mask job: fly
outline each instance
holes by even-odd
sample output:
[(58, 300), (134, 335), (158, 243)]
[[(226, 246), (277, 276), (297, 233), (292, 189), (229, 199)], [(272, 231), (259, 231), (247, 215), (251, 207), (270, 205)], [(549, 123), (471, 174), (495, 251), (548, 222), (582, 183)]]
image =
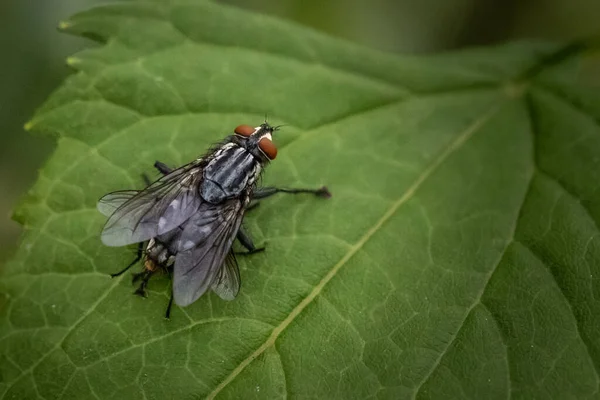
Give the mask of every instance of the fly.
[(144, 255), (144, 270), (140, 289), (143, 293), (150, 276), (156, 271), (173, 269), (172, 295), (167, 312), (168, 318), (171, 301), (182, 307), (193, 303), (210, 288), (224, 300), (234, 300), (240, 289), (239, 269), (232, 247), (235, 238), (251, 253), (264, 250), (256, 247), (241, 225), (245, 212), (260, 200), (278, 193), (310, 193), (326, 198), (331, 196), (326, 187), (315, 189), (288, 189), (272, 187), (256, 187), (263, 169), (277, 156), (277, 148), (272, 141), (272, 134), (277, 130), (266, 122), (255, 128), (241, 124), (222, 142), (208, 151), (206, 155), (173, 171), (158, 161), (155, 166), (165, 175), (141, 191), (129, 190), (110, 193), (101, 198), (98, 204), (99, 210), (109, 217), (101, 236), (103, 243), (109, 246), (122, 246), (140, 242), (138, 256), (134, 262), (118, 274), (123, 273)]

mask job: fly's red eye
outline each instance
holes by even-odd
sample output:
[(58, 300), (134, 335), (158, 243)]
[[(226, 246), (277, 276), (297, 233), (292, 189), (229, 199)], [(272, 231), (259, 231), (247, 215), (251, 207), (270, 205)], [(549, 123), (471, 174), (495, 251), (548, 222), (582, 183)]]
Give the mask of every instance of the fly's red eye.
[(241, 125), (237, 127), (236, 127), (234, 131), (237, 134), (247, 137), (254, 133), (255, 130), (256, 129), (248, 125)]
[(259, 147), (262, 151), (270, 160), (274, 160), (276, 158), (277, 154), (277, 148), (273, 142), (267, 138), (263, 137), (259, 142), (258, 145)]

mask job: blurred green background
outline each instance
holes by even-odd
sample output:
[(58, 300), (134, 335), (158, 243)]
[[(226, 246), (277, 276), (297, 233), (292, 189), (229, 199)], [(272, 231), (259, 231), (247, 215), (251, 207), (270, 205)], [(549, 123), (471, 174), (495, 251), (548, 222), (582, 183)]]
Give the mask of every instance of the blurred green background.
[[(521, 38), (538, 38), (560, 40), (600, 33), (600, 0), (311, 0), (225, 0), (224, 3), (281, 17), (368, 46), (391, 52), (412, 53), (428, 53), (475, 45), (485, 45)], [(56, 28), (59, 21), (78, 11), (103, 2), (99, 0), (6, 0), (0, 3), (0, 42), (2, 46), (3, 61), (0, 65), (0, 209), (0, 258), (7, 257), (18, 241), (21, 227), (10, 219), (11, 211), (19, 199), (33, 183), (41, 166), (52, 151), (55, 142), (50, 138), (34, 136), (23, 131), (23, 125), (53, 89), (71, 72), (65, 63), (65, 57), (90, 44), (86, 40), (57, 33)]]

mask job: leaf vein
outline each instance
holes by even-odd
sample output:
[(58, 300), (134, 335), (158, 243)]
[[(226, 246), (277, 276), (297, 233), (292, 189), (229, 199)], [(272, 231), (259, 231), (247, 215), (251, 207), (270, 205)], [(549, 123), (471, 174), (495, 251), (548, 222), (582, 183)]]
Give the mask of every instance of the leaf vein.
[(119, 284), (122, 278), (117, 278), (110, 286), (107, 291), (98, 298), (87, 311), (82, 314), (80, 318), (77, 319), (70, 330), (66, 332), (64, 336), (59, 340), (55, 344), (35, 362), (28, 368), (21, 373), (14, 381), (14, 383), (9, 387), (12, 388), (20, 378), (26, 374), (30, 373), (38, 366), (51, 354), (55, 351), (61, 348), (64, 342), (71, 332), (87, 318), (109, 295)]
[(590, 348), (594, 344), (581, 333), (581, 328), (582, 321), (577, 316), (578, 314), (574, 312), (574, 308), (559, 282), (553, 271), (544, 260), (540, 253), (522, 241), (514, 240), (520, 245), (548, 269), (549, 274), (553, 279), (556, 286), (560, 292), (566, 304), (569, 308), (575, 322), (575, 329), (577, 334), (586, 348), (586, 354), (588, 355), (590, 363), (593, 365), (596, 372), (597, 388), (600, 387), (600, 367), (596, 362), (591, 353)]
[(511, 372), (510, 363), (508, 357), (508, 348), (507, 339), (504, 335), (499, 323), (497, 317), (489, 308), (484, 302), (480, 302), (480, 306), (489, 314), (497, 332), (501, 340), (504, 349), (506, 364), (507, 372), (506, 376), (507, 394), (507, 399), (511, 399), (511, 393), (512, 389), (511, 384)]
[[(467, 310), (463, 319), (455, 333), (452, 336), (432, 366), (415, 389), (413, 398), (417, 397), (421, 389), (431, 376), (435, 370), (439, 367), (442, 359), (456, 339), (464, 326), (466, 320), (476, 306), (481, 303), (481, 299), (494, 273), (500, 264), (501, 261), (504, 254), (504, 250), (499, 254), (498, 258), (484, 278), (482, 286), (479, 292), (475, 297), (473, 302)], [(515, 234), (519, 218), (516, 217), (509, 237), (505, 246), (505, 250), (514, 239)], [(527, 191), (523, 197), (522, 202), (519, 208), (519, 213), (522, 211), (523, 205), (527, 197)], [(533, 173), (531, 170), (530, 174), (529, 185), (531, 185)]]
[(288, 394), (288, 381), (287, 377), (286, 368), (284, 364), (281, 355), (276, 343), (275, 345), (274, 343), (273, 348), (277, 356), (281, 366), (281, 371), (283, 378), (284, 390), (284, 394), (283, 398), (287, 400)]

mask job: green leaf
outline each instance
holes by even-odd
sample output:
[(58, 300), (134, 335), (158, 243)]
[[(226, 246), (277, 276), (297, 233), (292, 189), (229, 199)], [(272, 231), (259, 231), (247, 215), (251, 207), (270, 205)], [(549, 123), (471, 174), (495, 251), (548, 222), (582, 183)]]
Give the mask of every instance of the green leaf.
[[(61, 24), (62, 29), (103, 43), (68, 60), (77, 71), (44, 104), (27, 127), (55, 135), (59, 144), (15, 216), (27, 228), (19, 251), (2, 271), (0, 310), (0, 391), (5, 399), (54, 398), (82, 399), (297, 398), (598, 398), (600, 363), (600, 234), (600, 97), (597, 90), (579, 85), (579, 47), (524, 43), (424, 57), (400, 57), (364, 49), (279, 20), (205, 2), (139, 2), (105, 6), (82, 13)], [(271, 123), (287, 125), (276, 137), (281, 152), (264, 177), (268, 184), (303, 187), (329, 186), (334, 198), (325, 201), (308, 196), (281, 196), (267, 201), (246, 218), (247, 226), (258, 244), (267, 242), (267, 251), (240, 260), (243, 285), (238, 299), (226, 303), (211, 293), (185, 309), (174, 308), (170, 322), (162, 319), (168, 296), (168, 278), (152, 279), (147, 300), (134, 296), (129, 276), (112, 279), (107, 274), (123, 268), (133, 257), (132, 249), (103, 247), (98, 236), (105, 219), (94, 209), (97, 198), (108, 191), (141, 187), (141, 173), (151, 173), (155, 159), (175, 166), (191, 161), (241, 123), (260, 123), (267, 112)]]

